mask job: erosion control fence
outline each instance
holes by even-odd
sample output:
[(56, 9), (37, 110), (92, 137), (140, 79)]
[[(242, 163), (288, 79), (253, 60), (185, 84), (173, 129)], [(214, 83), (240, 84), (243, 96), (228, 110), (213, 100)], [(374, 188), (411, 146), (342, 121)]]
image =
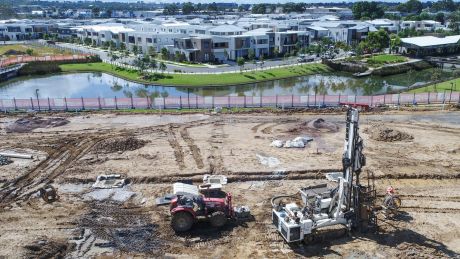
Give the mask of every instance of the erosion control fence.
[(447, 92), (443, 93), (396, 94), (375, 95), (371, 96), (341, 95), (288, 95), (266, 96), (261, 97), (257, 96), (228, 96), (220, 97), (206, 96), (164, 97), (152, 98), (148, 97), (112, 98), (54, 98), (0, 99), (0, 107), (1, 111), (35, 110), (38, 111), (62, 111), (115, 109), (196, 109), (220, 107), (225, 108), (248, 108), (267, 107), (290, 108), (315, 107), (334, 107), (342, 105), (351, 105), (367, 107), (373, 107), (386, 105), (395, 106), (404, 105), (437, 104), (460, 103), (460, 92)]

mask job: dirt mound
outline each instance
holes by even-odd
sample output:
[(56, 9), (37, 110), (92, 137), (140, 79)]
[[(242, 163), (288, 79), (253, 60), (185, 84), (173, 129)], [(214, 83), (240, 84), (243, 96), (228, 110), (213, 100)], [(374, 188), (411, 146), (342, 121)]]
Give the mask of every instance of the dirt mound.
[(373, 126), (365, 129), (364, 132), (365, 133), (369, 134), (370, 138), (374, 140), (387, 142), (412, 140), (413, 136), (407, 133), (384, 126), (380, 125), (381, 126)]
[(135, 150), (141, 148), (147, 143), (150, 141), (141, 140), (133, 137), (128, 137), (126, 138), (115, 138), (106, 140), (97, 145), (95, 151), (99, 153), (110, 153), (119, 152), (130, 151)]
[(64, 258), (69, 250), (71, 246), (65, 242), (49, 240), (45, 238), (42, 238), (29, 245), (24, 246), (27, 252), (27, 258)]
[(38, 128), (46, 128), (57, 127), (65, 125), (69, 123), (68, 119), (56, 117), (54, 118), (31, 117), (30, 117), (25, 117), (27, 118), (22, 118), (17, 120), (13, 123), (7, 126), (6, 128), (6, 132), (9, 133), (15, 132), (18, 133), (26, 133)]
[(339, 128), (335, 123), (325, 121), (324, 119), (320, 118), (313, 120), (301, 123), (301, 124), (296, 126), (289, 129), (288, 132), (295, 133), (304, 132), (302, 131), (317, 132), (336, 132), (340, 129)]

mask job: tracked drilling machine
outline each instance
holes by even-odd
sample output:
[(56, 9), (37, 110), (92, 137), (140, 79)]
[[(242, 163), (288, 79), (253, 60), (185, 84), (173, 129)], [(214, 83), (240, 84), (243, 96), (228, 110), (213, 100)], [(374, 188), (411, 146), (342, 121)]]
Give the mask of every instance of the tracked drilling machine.
[[(360, 184), (360, 177), (361, 169), (365, 164), (365, 158), (362, 153), (363, 147), (363, 141), (359, 135), (358, 130), (359, 115), (357, 109), (348, 108), (346, 118), (346, 132), (343, 157), (342, 159), (343, 171), (336, 173), (330, 173), (326, 175), (327, 179), (334, 183), (334, 188), (328, 188), (328, 184), (319, 185), (302, 188), (295, 195), (281, 195), (273, 197), (271, 201), (273, 207), (272, 214), (272, 221), (277, 230), (287, 242), (308, 241), (314, 239), (315, 235), (320, 229), (337, 225), (344, 225), (348, 231), (357, 228), (361, 229), (376, 226), (377, 222), (374, 208), (375, 198), (375, 189), (374, 184), (369, 181), (374, 178), (368, 175), (368, 185), (364, 186)], [(300, 192), (302, 202), (281, 203), (285, 199), (297, 199)]]

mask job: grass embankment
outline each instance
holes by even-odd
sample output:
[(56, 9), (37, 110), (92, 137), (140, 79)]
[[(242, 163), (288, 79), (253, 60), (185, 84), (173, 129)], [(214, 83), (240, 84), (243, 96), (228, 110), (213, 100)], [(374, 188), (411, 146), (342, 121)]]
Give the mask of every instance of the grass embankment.
[(13, 55), (21, 55), (26, 54), (27, 50), (28, 49), (29, 49), (33, 50), (32, 55), (33, 56), (43, 56), (47, 55), (66, 54), (70, 54), (70, 52), (68, 52), (54, 48), (43, 46), (32, 45), (22, 44), (14, 44), (12, 45), (0, 45), (0, 55), (12, 56)]
[(322, 64), (306, 64), (301, 66), (297, 66), (285, 68), (279, 68), (261, 71), (239, 73), (221, 74), (164, 74), (158, 73), (150, 74), (146, 77), (142, 77), (137, 71), (117, 67), (104, 63), (88, 63), (84, 64), (65, 64), (60, 66), (63, 72), (102, 72), (107, 73), (129, 80), (146, 84), (153, 84), (177, 86), (209, 86), (242, 84), (273, 80), (292, 77), (321, 73), (330, 71), (328, 67)]
[(368, 58), (366, 62), (370, 65), (373, 66), (381, 66), (386, 64), (401, 63), (407, 61), (407, 58), (402, 56), (389, 54), (381, 54), (383, 55), (379, 55), (373, 56)]
[(450, 91), (452, 86), (451, 83), (454, 83), (452, 90), (455, 92), (456, 91), (460, 91), (460, 78), (456, 78), (456, 79), (446, 81), (436, 84), (436, 88), (434, 84), (423, 87), (415, 89), (409, 91), (409, 93), (415, 93), (434, 92), (441, 92)]

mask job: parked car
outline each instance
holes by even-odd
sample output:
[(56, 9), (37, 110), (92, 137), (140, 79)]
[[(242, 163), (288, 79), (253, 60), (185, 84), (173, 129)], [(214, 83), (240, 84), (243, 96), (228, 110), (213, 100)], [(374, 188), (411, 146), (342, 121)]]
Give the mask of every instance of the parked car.
[(297, 58), (297, 62), (301, 63), (306, 62), (311, 62), (315, 60), (315, 56), (313, 55), (300, 54)]

